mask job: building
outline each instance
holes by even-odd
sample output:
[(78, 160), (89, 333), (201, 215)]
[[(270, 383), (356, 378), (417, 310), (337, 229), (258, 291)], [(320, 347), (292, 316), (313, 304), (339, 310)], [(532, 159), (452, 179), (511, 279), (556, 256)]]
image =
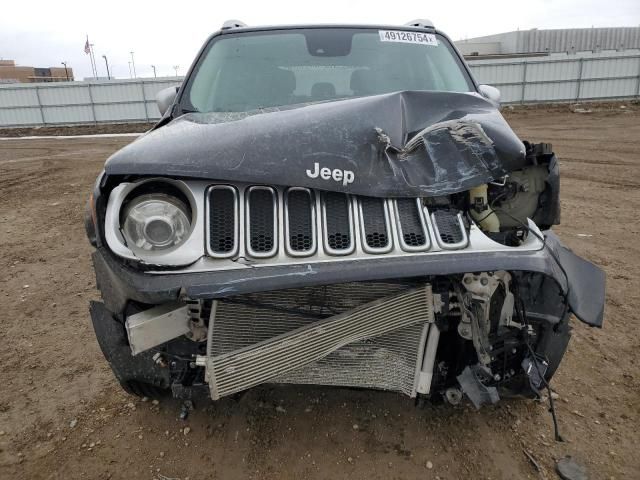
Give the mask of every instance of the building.
[(26, 83), (49, 82), (55, 82), (74, 81), (73, 69), (69, 67), (54, 67), (42, 68), (26, 66), (20, 66), (16, 65), (14, 60), (0, 60), (0, 83)]
[(486, 36), (456, 41), (456, 46), (462, 54), (468, 57), (477, 56), (507, 56), (540, 55), (557, 53), (598, 52), (605, 50), (612, 51), (621, 51), (640, 48), (640, 27), (618, 27), (614, 28), (587, 28), (538, 30), (540, 29), (521, 30)]

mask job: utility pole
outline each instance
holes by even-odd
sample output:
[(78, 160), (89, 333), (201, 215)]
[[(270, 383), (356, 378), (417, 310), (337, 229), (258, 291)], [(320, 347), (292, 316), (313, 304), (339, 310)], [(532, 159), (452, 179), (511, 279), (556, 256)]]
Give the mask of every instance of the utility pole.
[(64, 61), (60, 63), (64, 66), (65, 71), (66, 81), (69, 81), (69, 77), (68, 73), (67, 62)]
[(135, 70), (134, 52), (132, 51), (130, 52), (131, 56), (131, 62), (133, 69), (133, 78), (137, 78), (136, 69)]
[(129, 61), (128, 64), (129, 68), (130, 78), (133, 78), (131, 66), (131, 61)]
[(157, 78), (156, 71), (156, 67), (153, 65), (151, 65), (152, 69), (153, 69), (154, 77), (155, 78)]
[(173, 66), (173, 67), (175, 71), (175, 75), (177, 78), (178, 74), (178, 70), (179, 66), (177, 65)]
[(108, 60), (106, 56), (106, 55), (103, 54), (102, 56), (105, 62), (107, 73), (107, 77), (109, 81), (110, 79), (110, 73), (109, 69)]

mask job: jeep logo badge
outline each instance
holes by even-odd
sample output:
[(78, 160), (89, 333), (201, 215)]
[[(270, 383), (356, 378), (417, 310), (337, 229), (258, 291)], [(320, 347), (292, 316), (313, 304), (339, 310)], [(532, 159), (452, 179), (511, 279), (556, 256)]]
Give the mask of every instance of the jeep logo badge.
[(342, 182), (343, 187), (354, 182), (355, 176), (354, 172), (349, 170), (336, 169), (332, 169), (325, 167), (320, 168), (319, 163), (315, 162), (313, 170), (309, 169), (306, 170), (306, 175), (310, 178), (314, 179), (319, 177), (324, 180), (328, 180), (332, 179), (337, 182)]

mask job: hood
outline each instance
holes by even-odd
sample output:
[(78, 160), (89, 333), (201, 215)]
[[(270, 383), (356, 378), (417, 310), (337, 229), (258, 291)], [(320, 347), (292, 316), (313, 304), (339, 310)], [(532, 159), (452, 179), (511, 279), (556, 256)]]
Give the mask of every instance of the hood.
[(223, 181), (306, 187), (362, 195), (389, 197), (435, 196), (460, 192), (498, 178), (525, 165), (525, 148), (493, 104), (476, 94), (439, 92), (403, 92), (245, 113), (188, 113), (150, 132), (114, 154), (105, 165), (107, 175), (143, 175), (199, 178)]

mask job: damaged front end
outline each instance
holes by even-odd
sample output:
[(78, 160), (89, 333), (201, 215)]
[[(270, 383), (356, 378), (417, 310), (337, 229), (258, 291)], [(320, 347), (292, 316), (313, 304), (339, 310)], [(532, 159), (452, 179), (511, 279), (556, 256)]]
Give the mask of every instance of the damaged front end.
[(206, 241), (187, 266), (159, 266), (143, 250), (123, 262), (110, 252), (125, 254), (125, 234), (113, 228), (93, 257), (105, 304), (93, 303), (92, 316), (98, 339), (120, 382), (131, 392), (149, 396), (169, 388), (178, 397), (190, 397), (195, 389), (206, 388), (214, 400), (267, 382), (348, 386), (396, 391), (412, 397), (439, 395), (456, 404), (465, 393), (476, 406), (497, 401), (500, 395), (532, 394), (544, 384), (537, 371), (549, 379), (554, 374), (570, 338), (569, 318), (571, 311), (591, 325), (602, 326), (603, 272), (566, 249), (550, 231), (543, 232), (536, 226), (557, 222), (557, 164), (547, 145), (527, 145), (529, 166), (487, 184), (451, 195), (411, 198), (376, 198), (297, 187), (287, 187), (155, 178), (122, 183), (112, 190), (104, 214), (106, 226), (121, 220), (119, 213), (139, 193), (162, 190), (165, 184), (185, 191), (183, 198), (193, 199), (192, 230)]
[[(602, 271), (565, 248), (549, 228), (560, 219), (558, 164), (549, 144), (521, 143), (492, 104), (470, 93), (402, 92), (225, 118), (207, 114), (188, 114), (152, 132), (112, 156), (95, 190), (90, 235), (95, 241), (94, 266), (104, 303), (92, 303), (91, 313), (98, 340), (121, 384), (130, 392), (149, 396), (170, 388), (175, 396), (188, 399), (196, 389), (206, 389), (214, 400), (266, 383), (316, 384), (390, 390), (415, 398), (439, 395), (456, 404), (465, 394), (476, 407), (498, 401), (501, 395), (533, 395), (553, 376), (570, 339), (569, 317), (572, 313), (590, 326), (602, 326), (605, 280)], [(164, 235), (174, 243), (158, 250)]]

